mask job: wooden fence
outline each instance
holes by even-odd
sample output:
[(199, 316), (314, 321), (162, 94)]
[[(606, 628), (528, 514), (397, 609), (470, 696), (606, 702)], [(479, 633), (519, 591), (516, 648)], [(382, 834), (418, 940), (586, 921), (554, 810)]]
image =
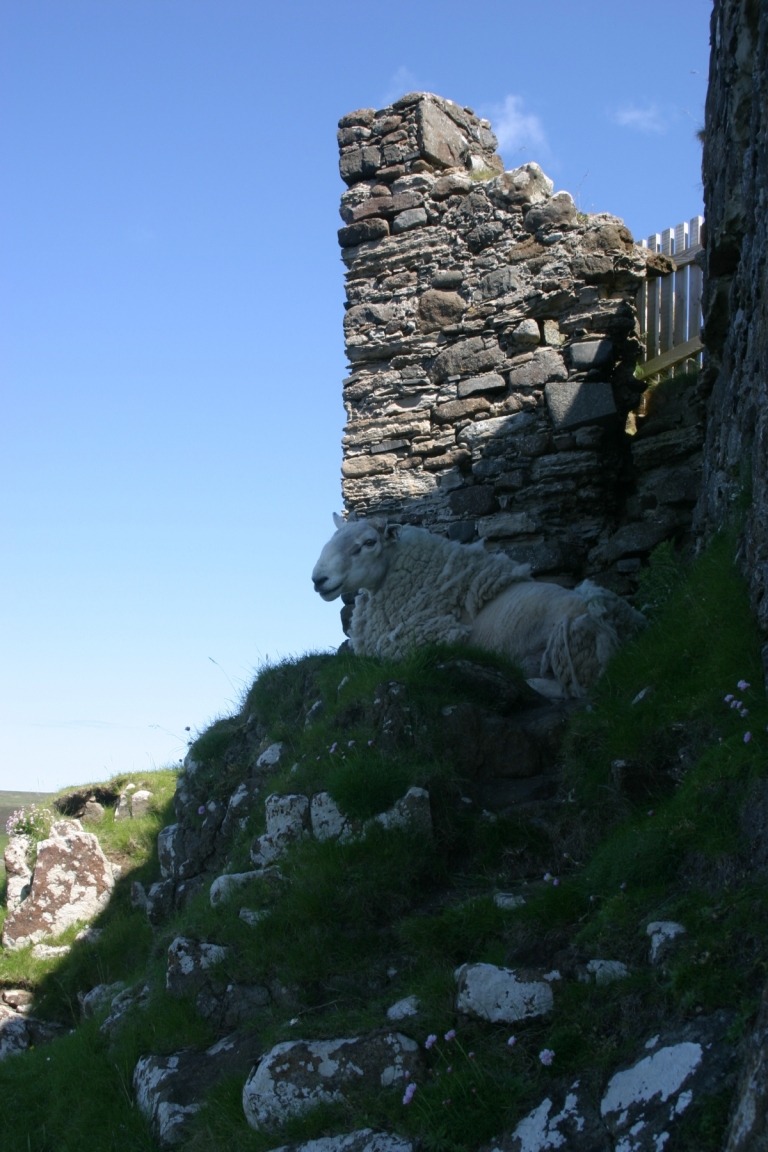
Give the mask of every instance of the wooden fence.
[(675, 265), (675, 271), (668, 275), (647, 279), (638, 294), (637, 303), (640, 332), (646, 348), (645, 362), (639, 366), (637, 374), (643, 379), (683, 367), (685, 361), (701, 362), (701, 314), (702, 268), (694, 259), (702, 249), (701, 239), (704, 217), (696, 216), (689, 221), (648, 237), (640, 246), (670, 256)]

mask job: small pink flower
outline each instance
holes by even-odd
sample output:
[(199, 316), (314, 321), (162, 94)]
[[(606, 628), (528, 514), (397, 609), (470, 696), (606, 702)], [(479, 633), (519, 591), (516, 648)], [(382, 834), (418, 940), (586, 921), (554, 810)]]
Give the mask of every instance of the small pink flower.
[(724, 698), (724, 702), (730, 704), (734, 699), (734, 698), (733, 694), (727, 694)]
[(554, 1051), (550, 1049), (543, 1049), (539, 1054), (539, 1059), (542, 1065), (547, 1066), (551, 1066), (553, 1062), (555, 1055)]
[(512, 1047), (517, 1043), (516, 1036), (511, 1035), (506, 1042), (508, 1047)]
[(750, 683), (743, 679), (737, 682), (737, 686), (740, 691), (744, 691), (750, 688)]
[(430, 1049), (435, 1044), (437, 1040), (437, 1036), (434, 1034), (429, 1034), (425, 1042), (425, 1048)]
[(743, 742), (746, 744), (750, 742), (752, 738), (752, 736), (751, 732), (747, 731), (746, 733), (745, 731), (743, 738)]
[(402, 1099), (402, 1103), (406, 1106), (410, 1104), (417, 1090), (417, 1085), (413, 1082), (407, 1086)]
[(456, 1035), (456, 1029), (451, 1029), (445, 1033), (444, 1039), (449, 1042), (455, 1039)]
[(206, 809), (205, 805), (200, 805), (198, 809), (198, 815), (202, 816), (205, 815)]
[(334, 742), (329, 749), (329, 753), (332, 754), (336, 752), (338, 746), (337, 742)]

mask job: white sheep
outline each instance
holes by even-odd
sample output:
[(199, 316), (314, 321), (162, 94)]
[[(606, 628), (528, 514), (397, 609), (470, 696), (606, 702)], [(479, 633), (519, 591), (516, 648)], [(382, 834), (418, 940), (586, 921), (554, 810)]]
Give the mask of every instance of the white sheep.
[(587, 580), (573, 590), (531, 579), (529, 566), (518, 564), (503, 553), (486, 551), (483, 544), (461, 545), (417, 527), (392, 524), (378, 518), (345, 520), (334, 514), (337, 531), (324, 547), (312, 574), (315, 591), (329, 602), (341, 596), (355, 597), (349, 633), (351, 648), (357, 654), (400, 659), (412, 648), (431, 643), (465, 643), (501, 653), (520, 665), (533, 686), (550, 696), (584, 697), (621, 643), (645, 623), (643, 616), (615, 594)]

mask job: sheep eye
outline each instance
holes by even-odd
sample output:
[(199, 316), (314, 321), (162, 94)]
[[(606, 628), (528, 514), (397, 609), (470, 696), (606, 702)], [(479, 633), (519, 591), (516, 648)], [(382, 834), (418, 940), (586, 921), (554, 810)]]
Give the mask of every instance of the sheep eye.
[(369, 548), (373, 547), (376, 543), (376, 538), (370, 538), (363, 541), (362, 547)]

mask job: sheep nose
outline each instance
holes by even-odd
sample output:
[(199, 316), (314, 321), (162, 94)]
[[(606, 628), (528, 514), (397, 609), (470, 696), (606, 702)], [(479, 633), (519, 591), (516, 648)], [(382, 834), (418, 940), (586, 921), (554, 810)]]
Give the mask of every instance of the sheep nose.
[(328, 577), (326, 576), (313, 576), (312, 580), (315, 590), (319, 592), (327, 583)]

